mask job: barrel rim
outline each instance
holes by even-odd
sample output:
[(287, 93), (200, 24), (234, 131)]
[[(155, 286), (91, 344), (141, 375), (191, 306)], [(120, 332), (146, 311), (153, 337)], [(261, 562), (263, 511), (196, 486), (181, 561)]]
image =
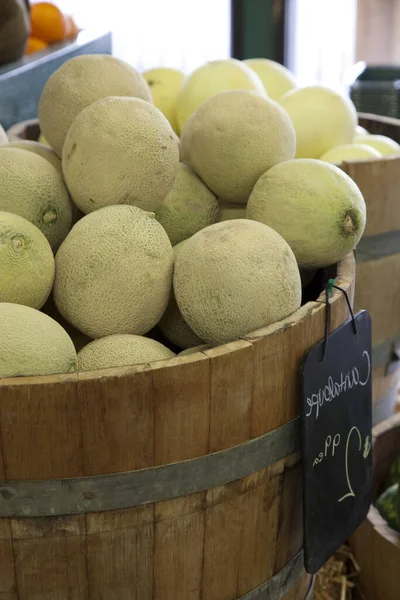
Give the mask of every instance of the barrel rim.
[[(253, 331), (237, 340), (196, 353), (190, 355), (178, 356), (169, 359), (124, 367), (111, 368), (94, 371), (47, 375), (0, 378), (0, 390), (12, 386), (28, 385), (73, 383), (77, 381), (83, 381), (113, 378), (158, 369), (166, 369), (207, 359), (223, 354), (229, 354), (285, 329), (296, 325), (306, 318), (310, 317), (320, 310), (324, 310), (326, 299), (324, 290), (322, 290), (318, 298), (303, 305), (296, 311), (284, 319), (261, 329)], [(348, 254), (337, 265), (336, 284), (347, 292), (351, 290), (355, 280), (355, 256), (354, 251)], [(333, 289), (330, 299), (330, 304), (333, 305), (344, 300), (341, 290)]]

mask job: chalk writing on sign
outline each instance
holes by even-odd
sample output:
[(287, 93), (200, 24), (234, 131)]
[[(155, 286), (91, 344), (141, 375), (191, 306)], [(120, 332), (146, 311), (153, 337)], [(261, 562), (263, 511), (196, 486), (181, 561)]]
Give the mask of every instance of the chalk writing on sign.
[[(362, 436), (357, 426), (353, 426), (348, 433), (346, 441), (344, 459), (344, 473), (348, 491), (337, 500), (341, 502), (347, 498), (356, 496), (351, 483), (349, 469), (349, 449), (352, 436), (358, 441), (358, 451), (361, 452), (364, 459), (368, 458), (371, 448), (370, 436), (367, 435), (363, 441)], [(320, 452), (313, 462), (313, 467), (315, 467), (321, 463), (327, 458), (335, 456), (335, 452), (341, 443), (341, 437), (339, 433), (334, 434), (336, 435), (328, 435), (325, 440), (324, 446), (324, 450)]]
[(364, 371), (360, 374), (359, 368), (354, 367), (346, 373), (340, 373), (340, 377), (335, 380), (329, 375), (325, 386), (314, 393), (307, 397), (308, 410), (305, 417), (309, 417), (315, 414), (315, 418), (318, 419), (322, 407), (326, 402), (330, 402), (354, 387), (360, 386), (363, 387), (367, 385), (370, 379), (371, 373), (371, 359), (368, 351), (364, 350), (362, 355)]

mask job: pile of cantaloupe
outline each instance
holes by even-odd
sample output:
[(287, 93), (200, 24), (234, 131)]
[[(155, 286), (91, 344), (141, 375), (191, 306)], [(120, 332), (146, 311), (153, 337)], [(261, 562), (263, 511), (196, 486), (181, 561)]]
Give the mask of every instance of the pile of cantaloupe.
[(363, 233), (366, 220), (365, 202), (355, 183), (333, 163), (352, 156), (371, 159), (400, 151), (396, 143), (357, 130), (357, 114), (350, 100), (324, 87), (297, 88), (294, 78), (284, 67), (263, 59), (241, 62), (234, 59), (210, 62), (186, 76), (172, 69), (155, 69), (141, 74), (121, 60), (105, 55), (85, 55), (68, 60), (47, 80), (39, 104), (40, 129), (49, 146), (33, 142), (9, 142), (0, 129), (0, 377), (7, 377), (84, 371), (162, 360), (231, 341), (283, 319), (298, 309), (302, 300), (302, 281), (310, 280), (313, 270), (336, 263), (355, 247)]

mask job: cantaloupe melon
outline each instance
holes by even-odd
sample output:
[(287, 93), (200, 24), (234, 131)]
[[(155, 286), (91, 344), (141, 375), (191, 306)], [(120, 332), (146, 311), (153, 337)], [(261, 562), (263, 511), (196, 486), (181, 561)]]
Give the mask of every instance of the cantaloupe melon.
[(173, 265), (173, 251), (166, 232), (151, 214), (133, 206), (109, 206), (85, 216), (75, 225), (58, 251), (56, 257), (56, 274), (54, 286), (54, 300), (59, 311), (72, 325), (93, 339), (115, 334), (126, 333), (141, 335), (147, 332), (158, 323), (167, 306), (170, 295)]
[(136, 335), (123, 334), (121, 335), (113, 335), (101, 338), (92, 342), (79, 351), (77, 362), (79, 371), (90, 371), (114, 367), (121, 367), (163, 360), (174, 357), (175, 353), (170, 350), (162, 344), (152, 339)]
[(72, 205), (68, 193), (61, 176), (49, 162), (37, 154), (8, 146), (0, 146), (0, 210), (17, 214), (32, 222), (47, 238), (54, 251), (65, 238), (71, 226), (72, 218)]
[(324, 267), (338, 262), (354, 249), (363, 233), (366, 221), (366, 206), (362, 195), (356, 183), (338, 167), (323, 161), (312, 159), (296, 159), (275, 166), (261, 177), (254, 188), (247, 205), (247, 218), (256, 220), (275, 229), (288, 242), (294, 253), (301, 269), (310, 269)]
[(222, 201), (242, 204), (246, 203), (253, 187), (260, 176), (276, 163), (294, 158), (296, 140), (293, 126), (287, 114), (276, 102), (253, 92), (236, 90), (223, 92), (206, 101), (187, 122), (181, 134), (181, 160), (191, 168), (217, 196)]
[(397, 142), (390, 138), (386, 136), (380, 135), (374, 135), (368, 134), (366, 135), (360, 135), (355, 137), (354, 143), (360, 144), (367, 145), (375, 149), (380, 152), (382, 156), (399, 155), (400, 153), (400, 146)]
[(76, 369), (76, 353), (73, 343), (63, 328), (51, 318), (36, 309), (18, 304), (8, 303), (0, 303), (0, 377), (9, 377), (47, 375), (59, 373), (68, 373)]
[(279, 99), (279, 103), (288, 113), (293, 123), (296, 133), (296, 158), (318, 158), (331, 148), (345, 144), (349, 144), (353, 141), (355, 129), (358, 121), (357, 112), (350, 98), (346, 97), (331, 89), (319, 85), (300, 88), (288, 92)]
[(218, 202), (215, 196), (191, 169), (181, 162), (177, 168), (172, 186), (163, 203), (156, 211), (156, 217), (166, 231), (173, 246), (188, 238), (193, 234), (216, 221), (219, 209)]
[(178, 306), (185, 320), (197, 335), (207, 343), (214, 344), (229, 342), (284, 318), (299, 308), (301, 300), (301, 282), (298, 267), (293, 253), (289, 246), (279, 234), (263, 224), (244, 219), (239, 219), (210, 225), (186, 241), (176, 260), (174, 272), (174, 290)]
[[(143, 77), (132, 67), (125, 62), (113, 56), (100, 54), (88, 54), (74, 57), (63, 63), (48, 79), (41, 95), (38, 109), (40, 128), (42, 133), (50, 145), (60, 157), (67, 133), (75, 118), (82, 110), (97, 100), (111, 96), (119, 96), (138, 97), (148, 102), (152, 102), (150, 90)], [(120, 121), (119, 128), (124, 131), (125, 123)]]
[(365, 160), (366, 159), (375, 160), (381, 158), (382, 154), (374, 148), (365, 144), (355, 144), (349, 144), (338, 146), (327, 151), (319, 159), (334, 164), (339, 164), (345, 161), (352, 161), (361, 159)]
[(236, 219), (242, 219), (246, 217), (246, 205), (242, 205), (220, 201), (219, 202), (219, 211), (217, 219), (217, 222), (219, 222)]
[(268, 95), (271, 99), (276, 100), (289, 91), (298, 87), (294, 76), (286, 67), (275, 61), (264, 58), (253, 58), (244, 61), (260, 78)]
[(62, 156), (62, 164), (65, 181), (74, 202), (83, 213), (87, 214), (105, 206), (118, 204), (133, 205), (146, 210), (153, 211), (162, 204), (172, 185), (176, 168), (179, 162), (179, 147), (177, 139), (168, 121), (156, 107), (140, 99), (121, 97), (110, 97), (94, 103), (82, 111), (74, 121), (67, 135)]
[[(166, 310), (159, 323), (160, 330), (166, 339), (171, 343), (179, 348), (185, 349), (195, 346), (201, 345), (203, 342), (194, 332), (185, 321), (176, 302), (174, 291), (172, 287), (169, 303)], [(174, 263), (187, 240), (185, 240), (174, 246)]]
[(6, 133), (4, 129), (0, 123), (0, 145), (8, 144), (8, 140), (9, 141)]
[(176, 69), (163, 67), (146, 70), (142, 74), (150, 89), (154, 105), (161, 111), (168, 120), (174, 131), (178, 134), (178, 129), (176, 115), (176, 107), (177, 99), (182, 87), (185, 77), (184, 73)]
[(9, 143), (7, 147), (11, 147), (18, 148), (37, 154), (45, 159), (62, 175), (62, 171), (61, 160), (54, 151), (48, 146), (44, 144), (37, 142), (29, 140), (21, 140), (15, 141)]
[(47, 240), (40, 230), (27, 220), (15, 214), (0, 211), (0, 302), (21, 304), (38, 309), (42, 307), (49, 295), (53, 284), (55, 269), (53, 252)]
[(195, 70), (188, 76), (178, 97), (176, 107), (176, 114), (178, 127), (178, 131), (181, 132), (186, 122), (193, 113), (206, 101), (215, 95), (223, 91), (230, 90), (251, 90), (259, 93), (260, 95), (265, 96), (266, 94), (262, 81), (254, 71), (244, 63), (232, 58), (225, 60), (217, 60), (206, 63)]

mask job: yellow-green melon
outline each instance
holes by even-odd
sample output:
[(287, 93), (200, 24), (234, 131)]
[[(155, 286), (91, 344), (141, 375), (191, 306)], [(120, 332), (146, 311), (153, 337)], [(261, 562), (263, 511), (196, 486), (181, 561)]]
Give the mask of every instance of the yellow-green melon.
[(206, 101), (215, 95), (223, 91), (230, 90), (251, 90), (257, 92), (263, 96), (266, 94), (262, 81), (254, 71), (244, 63), (238, 60), (231, 58), (231, 59), (211, 61), (201, 66), (192, 72), (186, 79), (177, 100), (176, 108), (176, 112), (178, 131), (181, 132), (186, 122), (193, 113)]
[(377, 150), (383, 156), (400, 155), (400, 145), (395, 141), (387, 136), (367, 134), (368, 135), (359, 135), (355, 137), (354, 143), (361, 144), (369, 146)]
[(271, 99), (276, 100), (289, 91), (298, 87), (294, 76), (286, 67), (275, 61), (264, 58), (253, 58), (244, 61), (260, 78), (268, 95)]
[(177, 139), (168, 121), (156, 107), (140, 99), (121, 97), (111, 97), (95, 102), (81, 112), (74, 121), (67, 135), (62, 156), (62, 165), (65, 181), (74, 202), (83, 213), (87, 214), (105, 206), (118, 204), (133, 205), (152, 212), (161, 205), (172, 186), (176, 168), (179, 162), (179, 147)]
[(48, 146), (44, 144), (37, 142), (29, 140), (20, 140), (11, 142), (6, 146), (9, 147), (19, 148), (34, 153), (46, 159), (62, 176), (62, 171), (61, 160), (54, 151)]
[(126, 333), (141, 335), (149, 331), (158, 323), (167, 306), (170, 295), (173, 265), (173, 250), (165, 231), (152, 214), (132, 206), (109, 206), (85, 216), (75, 225), (58, 251), (56, 257), (56, 274), (54, 286), (54, 301), (61, 315), (75, 327), (93, 339), (110, 335)]
[(253, 187), (260, 176), (271, 167), (279, 162), (292, 159), (295, 153), (296, 141), (293, 126), (286, 112), (274, 101), (253, 92), (236, 90), (223, 92), (206, 101), (187, 122), (181, 134), (181, 160), (191, 168), (216, 195), (222, 201), (242, 204), (246, 203)]
[(279, 99), (279, 103), (287, 112), (293, 123), (296, 133), (296, 158), (318, 158), (331, 148), (345, 144), (350, 144), (353, 140), (358, 120), (356, 109), (350, 98), (324, 86), (316, 85), (295, 89), (285, 94)]
[(95, 340), (79, 351), (77, 362), (79, 371), (90, 371), (115, 367), (121, 367), (168, 359), (174, 357), (176, 354), (157, 341), (138, 335), (120, 334), (122, 335), (112, 335)]
[(154, 105), (161, 111), (168, 120), (175, 133), (178, 133), (178, 129), (176, 115), (176, 103), (185, 78), (185, 74), (176, 69), (163, 67), (146, 70), (142, 74), (150, 89)]
[(374, 148), (365, 144), (355, 144), (349, 144), (338, 146), (327, 151), (319, 159), (334, 164), (339, 164), (345, 161), (352, 161), (361, 159), (363, 160), (367, 159), (372, 160), (382, 158), (382, 154)]
[(287, 242), (293, 250), (300, 268), (307, 269), (322, 268), (338, 262), (354, 249), (363, 234), (366, 222), (366, 208), (364, 199), (356, 183), (339, 168), (329, 163), (314, 159), (295, 159), (275, 166), (261, 177), (254, 188), (247, 205), (247, 218), (260, 222), (276, 230)]
[(32, 222), (45, 235), (54, 251), (65, 238), (70, 229), (72, 221), (72, 205), (68, 193), (61, 176), (49, 162), (40, 156), (34, 153), (7, 146), (0, 146), (0, 210), (17, 214)]
[(287, 242), (274, 230), (260, 223), (243, 218), (212, 225), (197, 233), (186, 241), (176, 260), (174, 272), (174, 291), (178, 306), (186, 322), (201, 339), (210, 344), (220, 344), (237, 339), (253, 331), (279, 321), (298, 309), (301, 302), (301, 280), (295, 257)]
[[(50, 76), (45, 85), (39, 101), (38, 113), (41, 132), (50, 145), (60, 157), (67, 133), (74, 120), (82, 110), (97, 100), (111, 96), (124, 96), (140, 98), (148, 102), (152, 102), (150, 90), (143, 77), (135, 69), (125, 62), (113, 56), (101, 54), (86, 54), (71, 58), (65, 62)], [(120, 121), (119, 128), (124, 129), (126, 124)]]
[(42, 307), (49, 295), (53, 284), (55, 269), (53, 252), (47, 240), (40, 230), (27, 220), (15, 214), (0, 211), (0, 302), (21, 304), (38, 309)]
[(0, 377), (9, 377), (47, 375), (61, 373), (68, 373), (76, 369), (76, 353), (73, 343), (63, 328), (51, 318), (36, 309), (18, 304), (8, 303), (0, 303)]
[(192, 170), (181, 162), (177, 168), (172, 186), (163, 203), (156, 211), (156, 217), (167, 233), (173, 246), (188, 238), (193, 234), (216, 221), (219, 209), (217, 200), (215, 196)]

